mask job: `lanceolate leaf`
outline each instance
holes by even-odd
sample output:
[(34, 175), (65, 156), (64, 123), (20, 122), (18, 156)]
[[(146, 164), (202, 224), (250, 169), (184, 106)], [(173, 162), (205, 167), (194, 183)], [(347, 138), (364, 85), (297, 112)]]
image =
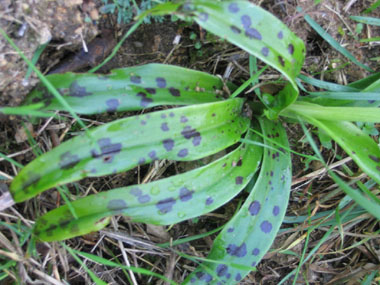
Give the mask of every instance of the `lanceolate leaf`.
[[(248, 198), (239, 211), (226, 225), (214, 242), (211, 252), (207, 258), (213, 262), (205, 262), (185, 280), (185, 284), (191, 283), (198, 284), (236, 284), (251, 271), (245, 267), (255, 267), (269, 249), (284, 218), (287, 206), (291, 183), (291, 163), (290, 154), (283, 149), (273, 150), (277, 146), (265, 139), (265, 144), (271, 148), (264, 149), (263, 162), (259, 176)], [(266, 120), (260, 120), (263, 134), (287, 148), (288, 144), (286, 133), (281, 124)]]
[(90, 130), (87, 137), (85, 134), (75, 137), (36, 159), (26, 166), (13, 181), (10, 187), (11, 192), (15, 201), (20, 202), (32, 197), (47, 189), (86, 177), (93, 176), (100, 176), (127, 170), (139, 165), (148, 163), (156, 159), (183, 160), (181, 161), (194, 160), (215, 153), (237, 142), (246, 130), (250, 120), (242, 115), (243, 100), (238, 98), (215, 103), (203, 104), (174, 109), (121, 119)]
[[(289, 80), (296, 91), (288, 104), (292, 103), (296, 98), (298, 94), (298, 90), (295, 79), (299, 73), (303, 64), (305, 55), (305, 50), (304, 43), (278, 19), (270, 13), (259, 7), (254, 5), (248, 1), (220, 1), (198, 0), (192, 0), (183, 5), (179, 12), (193, 17), (196, 22), (205, 29), (234, 44), (245, 50), (279, 71)], [(276, 107), (282, 108), (288, 105)], [(280, 102), (275, 102), (278, 106)]]
[[(46, 77), (62, 95), (75, 112), (82, 114), (91, 114), (107, 112), (139, 110), (160, 105), (183, 105), (219, 101), (223, 98), (223, 82), (217, 77), (202, 72), (164, 64), (148, 64), (140, 66), (112, 70), (110, 74), (100, 75), (89, 73), (80, 74), (72, 73), (50, 75)], [(28, 97), (24, 105), (29, 105), (41, 102), (45, 105), (39, 110), (66, 110), (41, 84)]]
[(353, 123), (344, 121), (328, 121), (320, 120), (307, 116), (303, 116), (307, 121), (322, 129), (344, 149), (347, 154), (351, 156), (361, 169), (373, 179), (380, 184), (380, 148), (372, 139), (355, 125)]
[[(104, 222), (109, 217), (116, 214), (121, 214), (129, 217), (132, 221), (164, 225), (171, 224), (207, 213), (217, 208), (227, 202), (240, 192), (247, 184), (255, 172), (261, 159), (262, 152), (261, 147), (243, 144), (231, 153), (203, 167), (178, 175), (146, 184), (116, 189), (83, 198), (71, 203), (78, 217), (76, 220), (72, 215), (70, 210), (66, 205), (52, 211), (37, 220), (35, 231), (39, 238), (46, 241), (61, 240), (95, 231), (104, 226)], [(260, 140), (257, 136), (249, 136), (254, 140)]]

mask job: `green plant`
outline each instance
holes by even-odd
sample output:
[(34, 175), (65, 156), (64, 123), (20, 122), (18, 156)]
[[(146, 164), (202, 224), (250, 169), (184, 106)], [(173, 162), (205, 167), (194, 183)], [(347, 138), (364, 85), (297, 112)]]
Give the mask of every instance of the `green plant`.
[[(117, 14), (117, 20), (118, 24), (126, 24), (131, 22), (135, 16), (148, 10), (151, 9), (159, 3), (167, 2), (167, 0), (156, 1), (148, 0), (142, 0), (137, 4), (136, 0), (102, 0), (103, 5), (100, 9), (101, 12), (105, 14), (111, 13), (112, 14)], [(161, 16), (157, 16), (152, 18), (159, 22), (163, 22), (164, 18)], [(151, 23), (152, 17), (147, 16), (144, 20), (145, 23)]]
[[(41, 156), (22, 169), (12, 182), (10, 190), (16, 203), (25, 201), (48, 189), (86, 177), (101, 176), (123, 171), (160, 159), (183, 161), (196, 160), (242, 142), (229, 153), (205, 166), (188, 172), (146, 184), (120, 188), (81, 198), (41, 216), (36, 223), (33, 235), (44, 241), (62, 240), (104, 228), (112, 215), (125, 215), (134, 221), (163, 225), (172, 224), (207, 213), (228, 202), (246, 187), (249, 191), (249, 195), (237, 213), (225, 226), (216, 239), (208, 258), (186, 279), (184, 283), (225, 281), (231, 284), (239, 281), (253, 269), (269, 249), (282, 223), (287, 208), (291, 179), (291, 159), (287, 136), (281, 120), (305, 122), (315, 125), (339, 144), (374, 182), (380, 183), (380, 151), (378, 145), (368, 135), (355, 125), (353, 121), (373, 123), (380, 122), (380, 102), (375, 95), (380, 91), (379, 73), (347, 87), (325, 84), (326, 92), (311, 94), (298, 98), (300, 82), (312, 82), (306, 77), (298, 78), (305, 56), (304, 44), (287, 27), (271, 14), (246, 1), (222, 1), (193, 0), (179, 3), (166, 3), (151, 10), (153, 16), (171, 13), (181, 18), (194, 20), (205, 29), (233, 43), (277, 70), (288, 80), (278, 94), (258, 94), (259, 101), (251, 101), (237, 97), (250, 84), (256, 81), (265, 67), (240, 87), (222, 81), (216, 76), (173, 66), (154, 64), (114, 70), (108, 75), (82, 74), (57, 74), (46, 77), (63, 98), (51, 96), (43, 84), (31, 93), (25, 104), (38, 112), (53, 110), (70, 110), (82, 114), (138, 110), (164, 105), (184, 105), (184, 107), (168, 109), (122, 119), (91, 129)], [(354, 190), (332, 172), (331, 176), (354, 201), (374, 216), (380, 218), (380, 200), (367, 189)], [(17, 108), (1, 108), (2, 113), (15, 113)], [(66, 105), (61, 104), (62, 98), (66, 101)]]

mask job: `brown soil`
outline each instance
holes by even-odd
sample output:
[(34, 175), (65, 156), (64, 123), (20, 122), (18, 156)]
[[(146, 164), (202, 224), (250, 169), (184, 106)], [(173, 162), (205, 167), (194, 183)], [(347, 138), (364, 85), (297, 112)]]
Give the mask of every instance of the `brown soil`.
[[(114, 17), (96, 16), (101, 1), (83, 0), (46, 0), (38, 1), (26, 0), (20, 1), (2, 0), (0, 4), (0, 25), (30, 60), (39, 46), (51, 40), (37, 64), (41, 71), (47, 72), (58, 63), (66, 60), (82, 47), (82, 41), (89, 43), (105, 28), (112, 28), (118, 40), (130, 26), (116, 25)], [(375, 70), (379, 70), (379, 63), (370, 59), (378, 56), (378, 44), (360, 44), (351, 34), (358, 25), (348, 17), (358, 15), (374, 1), (362, 1), (324, 0), (318, 5), (313, 5), (314, 0), (285, 1), (270, 0), (266, 1), (251, 1), (259, 4), (282, 19), (307, 44), (307, 56), (303, 70), (305, 74), (319, 73), (320, 78), (343, 85), (365, 77), (369, 73), (353, 64), (332, 72), (326, 71), (349, 61), (319, 37), (303, 19), (303, 15), (295, 8), (300, 7), (341, 43), (363, 63)], [(127, 39), (115, 57), (98, 71), (104, 73), (116, 68), (155, 62), (179, 65), (222, 75), (228, 64), (236, 62), (230, 80), (237, 82), (248, 77), (248, 58), (245, 52), (225, 43), (217, 43), (195, 24), (188, 26), (166, 19), (166, 23), (155, 23), (143, 25)], [(247, 194), (243, 194), (212, 214), (178, 224), (171, 227), (153, 227), (143, 224), (131, 223), (124, 217), (115, 217), (115, 224), (104, 231), (66, 241), (69, 246), (107, 258), (118, 256), (124, 263), (117, 237), (110, 236), (110, 231), (126, 232), (133, 242), (124, 244), (132, 266), (150, 268), (153, 263), (155, 271), (179, 283), (194, 268), (194, 264), (169, 250), (158, 249), (154, 244), (206, 232), (224, 224), (235, 212), (239, 199)], [(379, 265), (379, 241), (369, 241), (371, 248), (377, 248), (377, 256), (364, 245), (339, 253), (341, 242), (338, 232), (329, 242), (324, 244), (319, 251), (320, 255), (301, 268), (298, 282), (314, 284), (356, 284), (359, 279)], [(18, 266), (20, 282), (31, 283), (31, 279), (49, 283), (48, 279), (37, 272), (43, 272), (52, 278), (65, 280), (71, 284), (91, 283), (88, 275), (58, 243), (37, 245), (41, 260), (33, 262), (25, 255), (27, 247), (20, 245), (13, 232), (1, 225), (2, 235), (12, 242), (11, 246), (18, 255), (25, 258)], [(313, 164), (305, 171), (305, 159), (293, 155), (293, 180), (301, 179), (302, 183), (294, 184), (288, 212), (289, 216), (308, 215), (308, 209), (322, 211), (334, 209), (341, 198), (340, 192), (331, 196), (328, 201), (323, 200), (323, 195), (331, 193), (330, 186), (334, 183), (324, 174), (311, 179), (301, 178), (322, 166)], [(276, 284), (293, 269), (298, 266), (299, 257), (278, 252), (279, 248), (283, 249), (292, 244), (291, 251), (301, 256), (305, 243), (303, 226), (294, 227), (290, 224), (284, 224), (285, 231), (279, 235), (272, 247), (274, 251), (267, 254), (255, 271), (239, 284)], [(0, 106), (17, 106), (38, 82), (35, 74), (25, 81), (27, 65), (14, 51), (4, 38), (0, 36)], [(96, 179), (86, 179), (69, 187), (73, 191), (85, 191), (91, 187), (102, 191), (139, 182), (155, 169), (159, 169), (158, 173), (149, 179), (158, 179), (180, 171), (191, 169), (194, 165), (169, 162), (162, 162), (123, 173)], [(0, 118), (0, 152), (9, 155), (13, 154), (16, 161), (24, 165), (35, 158), (22, 126), (25, 119), (10, 117)], [(19, 214), (22, 218), (21, 224), (30, 224), (39, 214), (62, 204), (56, 190), (50, 190), (29, 202), (20, 204), (0, 215), (0, 222), (14, 223)], [(53, 121), (45, 128), (46, 119), (27, 126), (41, 149), (47, 152), (54, 144), (53, 139), (71, 127), (71, 118), (64, 122)], [(87, 266), (103, 280), (112, 284), (128, 284), (123, 271), (87, 262)], [(212, 244), (212, 236), (175, 248), (186, 253), (205, 257)], [(286, 124), (292, 147), (299, 152), (312, 154), (311, 148), (301, 141), (303, 134), (298, 125)], [(372, 218), (368, 218), (355, 226), (354, 232), (360, 234), (367, 230), (374, 232), (377, 228)], [(334, 145), (332, 150), (324, 150), (325, 159), (332, 163), (339, 160), (335, 155), (346, 156)], [(0, 158), (0, 171), (11, 178), (17, 174), (17, 170)], [(380, 37), (380, 28), (374, 26), (365, 26), (360, 36)], [(110, 121), (126, 114), (85, 117), (95, 123)], [(313, 248), (325, 232), (323, 228), (312, 233), (307, 253)], [(159, 281), (135, 274), (139, 284), (161, 284)], [(195, 41), (189, 39), (190, 33), (196, 33), (201, 40), (202, 46), (200, 50), (195, 48)], [(347, 236), (344, 240), (344, 249), (358, 241), (354, 236)], [(177, 35), (181, 35), (181, 44), (175, 47), (172, 42)], [(137, 242), (144, 239), (148, 248), (140, 248)], [(380, 8), (369, 16), (380, 17)], [(0, 249), (10, 250), (0, 240)], [(22, 28), (26, 24), (27, 30), (22, 35)], [(6, 282), (10, 283), (13, 278), (7, 277)]]

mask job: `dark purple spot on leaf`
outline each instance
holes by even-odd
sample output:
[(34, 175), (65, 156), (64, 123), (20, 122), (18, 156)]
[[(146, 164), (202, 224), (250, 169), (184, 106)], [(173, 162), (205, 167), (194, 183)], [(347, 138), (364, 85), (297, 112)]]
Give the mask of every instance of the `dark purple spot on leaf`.
[(196, 136), (197, 133), (196, 130), (191, 128), (191, 126), (185, 126), (181, 133), (184, 137), (186, 139), (191, 139), (191, 138)]
[(106, 101), (107, 108), (107, 112), (114, 112), (116, 111), (118, 106), (119, 106), (119, 100), (117, 99), (110, 99)]
[(192, 277), (194, 278), (191, 278), (190, 283), (195, 283), (196, 282), (196, 278)]
[(279, 39), (283, 39), (283, 33), (281, 30), (277, 35), (277, 36)]
[(178, 153), (178, 157), (186, 157), (188, 154), (188, 149), (184, 148), (186, 149), (181, 149)]
[(161, 114), (160, 118), (161, 117), (163, 119), (165, 119), (167, 117), (166, 114)]
[(239, 273), (237, 273), (235, 277), (235, 281), (240, 281), (242, 278), (241, 274)]
[(188, 120), (189, 119), (185, 116), (181, 116), (180, 121), (182, 123), (186, 123)]
[(239, 12), (239, 8), (237, 4), (235, 3), (231, 3), (230, 5), (229, 3), (228, 10), (228, 11), (232, 13), (236, 13)]
[(169, 128), (166, 122), (164, 123), (162, 123), (161, 126), (161, 130), (164, 131), (169, 131)]
[(230, 27), (232, 32), (236, 34), (240, 34), (241, 33), (241, 29), (240, 29), (236, 26), (235, 25), (231, 25)]
[(216, 269), (217, 276), (220, 277), (225, 276), (228, 270), (228, 269), (227, 265), (223, 264), (219, 264)]
[(170, 92), (172, 96), (177, 97), (181, 96), (180, 95), (180, 91), (178, 89), (171, 87), (170, 89), (169, 87), (169, 92)]
[(258, 214), (261, 208), (261, 205), (259, 201), (256, 200), (252, 202), (251, 203), (248, 209), (251, 215), (254, 216)]
[(234, 244), (229, 244), (226, 249), (227, 253), (228, 254), (232, 256), (240, 257), (244, 257), (247, 253), (247, 250), (246, 245), (244, 242), (241, 246), (237, 246)]
[(239, 185), (243, 183), (243, 177), (241, 176), (237, 176), (235, 180), (235, 182), (238, 186)]
[(145, 158), (140, 158), (138, 162), (139, 165), (145, 164), (146, 161)]
[(284, 68), (285, 64), (284, 60), (282, 56), (278, 56), (278, 59), (282, 67), (283, 66)]
[(288, 51), (292, 56), (294, 52), (294, 45), (293, 44), (289, 44), (288, 47)]
[(268, 221), (263, 221), (260, 226), (261, 230), (265, 233), (270, 233), (272, 229), (272, 224)]
[(269, 54), (269, 49), (267, 47), (263, 47), (261, 50), (261, 51), (264, 56), (268, 56)]
[(78, 84), (77, 81), (75, 81), (70, 85), (69, 90), (69, 92), (70, 96), (75, 97), (83, 98), (82, 97), (93, 95), (91, 94), (93, 93), (86, 91), (86, 87), (83, 87)]
[(141, 107), (145, 108), (148, 107), (149, 104), (153, 102), (153, 99), (144, 97), (145, 98), (142, 98), (140, 103)]
[(206, 205), (209, 205), (213, 203), (214, 201), (212, 197), (208, 197), (206, 200)]
[(136, 187), (135, 187), (130, 190), (130, 194), (136, 197), (138, 197), (142, 195), (142, 190)]
[(112, 211), (116, 211), (125, 209), (127, 206), (127, 205), (124, 200), (120, 199), (114, 199), (108, 202), (110, 203), (107, 204), (107, 208)]
[(171, 151), (173, 149), (174, 145), (174, 140), (170, 139), (165, 139), (163, 142), (164, 147), (167, 151)]
[(208, 18), (208, 14), (204, 12), (201, 12), (198, 17), (200, 21), (206, 22)]
[(239, 167), (242, 166), (242, 158), (240, 158), (237, 163), (236, 165)]
[(169, 115), (170, 117), (174, 117), (176, 115), (172, 112), (170, 112)]
[(184, 202), (188, 201), (192, 199), (192, 195), (194, 192), (192, 189), (191, 191), (186, 188), (187, 187), (182, 187), (180, 190), (180, 192), (179, 197), (182, 202)]
[(156, 152), (157, 151), (153, 150), (149, 152), (148, 155), (150, 158), (154, 160), (155, 159), (157, 159)]
[(166, 86), (166, 81), (165, 79), (161, 77), (157, 77), (156, 80), (157, 86), (160, 88), (165, 88)]
[(229, 233), (234, 231), (234, 228), (230, 227), (232, 228), (228, 228), (227, 231), (228, 233), (229, 231)]
[(212, 280), (212, 276), (210, 274), (199, 272), (197, 272), (196, 275), (199, 279), (200, 280), (202, 280), (206, 282), (211, 282)]
[(251, 20), (250, 16), (246, 15), (243, 15), (241, 18), (241, 22), (244, 28), (245, 29), (247, 30), (251, 25)]
[(130, 78), (131, 82), (135, 83), (136, 84), (140, 84), (141, 82), (141, 77), (137, 75), (132, 75)]
[(162, 214), (165, 214), (171, 211), (172, 209), (172, 208), (176, 202), (176, 200), (172, 198), (169, 198), (161, 200), (156, 204), (156, 206)]
[(138, 197), (138, 199), (139, 203), (144, 204), (144, 203), (148, 203), (151, 199), (149, 195), (145, 194), (146, 195), (142, 195)]
[(254, 28), (247, 28), (245, 34), (248, 38), (253, 39), (261, 40), (262, 38), (261, 34)]
[(154, 88), (145, 88), (145, 90), (149, 93), (153, 95), (154, 94), (156, 94), (156, 89)]
[(273, 211), (273, 215), (276, 216), (279, 214), (280, 210), (279, 206), (274, 206)]
[(252, 262), (251, 266), (254, 267), (256, 266), (257, 262), (253, 261), (255, 262)]
[(229, 273), (227, 273), (225, 277), (227, 278), (225, 279), (230, 279), (231, 278), (231, 274)]
[(102, 138), (98, 140), (98, 144), (101, 150), (101, 153), (98, 153), (95, 149), (91, 150), (92, 157), (95, 158), (104, 158), (103, 161), (107, 163), (111, 163), (112, 162), (114, 157), (120, 152), (122, 148), (122, 144), (121, 143), (117, 143), (113, 144), (109, 138)]
[(80, 160), (78, 156), (76, 155), (72, 155), (69, 150), (60, 156), (60, 161), (59, 163), (60, 169), (66, 170), (72, 168), (80, 162)]
[(193, 138), (192, 142), (194, 146), (196, 146), (200, 145), (201, 141), (201, 134), (198, 132), (196, 132)]
[(369, 158), (375, 162), (378, 163), (380, 162), (380, 158), (373, 155), (369, 155)]
[(252, 255), (256, 256), (259, 255), (260, 251), (258, 248), (254, 248), (252, 251)]
[(147, 122), (145, 120), (141, 120), (140, 124), (141, 122), (141, 125), (146, 125)]

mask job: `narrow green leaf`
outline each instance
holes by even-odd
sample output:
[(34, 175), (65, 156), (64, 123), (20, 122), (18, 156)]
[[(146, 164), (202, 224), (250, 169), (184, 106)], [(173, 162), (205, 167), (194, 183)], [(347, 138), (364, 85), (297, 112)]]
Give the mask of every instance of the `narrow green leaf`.
[[(294, 90), (293, 96), (288, 104), (292, 103), (296, 98), (298, 94), (298, 88), (295, 79), (298, 75), (304, 62), (305, 54), (305, 47), (303, 42), (284, 24), (277, 18), (270, 13), (248, 1), (223, 1), (193, 0), (183, 5), (178, 12), (186, 16), (190, 16), (201, 26), (205, 29), (232, 43), (248, 52), (279, 71), (290, 81)], [(273, 106), (279, 109), (286, 107), (275, 103)]]
[(336, 91), (332, 92), (310, 92), (309, 94), (313, 96), (318, 96), (324, 98), (332, 99), (345, 100), (352, 100), (361, 101), (365, 100), (366, 101), (370, 100), (374, 101), (380, 99), (380, 94), (375, 92), (345, 92)]
[[(129, 186), (100, 193), (77, 200), (71, 203), (79, 219), (75, 219), (66, 205), (52, 211), (38, 219), (34, 231), (40, 239), (47, 241), (60, 240), (88, 233), (99, 229), (97, 221), (102, 221), (102, 226), (104, 226), (103, 220), (113, 215), (120, 214), (124, 215), (133, 221), (153, 224), (166, 225), (199, 216), (215, 209), (226, 203), (239, 193), (247, 184), (252, 177), (260, 163), (262, 152), (260, 147), (242, 144), (239, 148), (225, 156), (203, 167), (178, 175), (146, 184)], [(251, 139), (260, 140), (255, 134)]]
[(26, 166), (15, 178), (10, 186), (10, 190), (16, 202), (24, 201), (47, 189), (88, 177), (96, 177), (128, 170), (138, 165), (145, 164), (157, 159), (165, 159), (185, 161), (198, 159), (217, 152), (239, 141), (241, 134), (247, 130), (249, 118), (242, 116), (243, 100), (239, 98), (235, 98), (221, 102), (197, 105), (167, 110), (121, 119), (92, 129), (89, 134), (96, 139), (95, 141), (84, 135), (80, 135), (64, 143), (36, 159)]
[(354, 88), (354, 87), (337, 84), (325, 81), (320, 80), (300, 74), (298, 77), (299, 78), (306, 83), (314, 86), (320, 88), (325, 89), (329, 91), (340, 92), (354, 92), (361, 91), (357, 88)]
[(292, 118), (296, 119), (298, 115), (304, 115), (312, 117), (319, 120), (334, 121), (348, 121), (369, 122), (373, 122), (375, 123), (380, 122), (380, 108), (364, 107), (327, 107), (316, 104), (305, 102), (296, 102), (282, 111), (281, 115)]
[[(269, 249), (283, 220), (286, 211), (292, 178), (291, 173), (291, 164), (290, 153), (282, 149), (274, 151), (270, 149), (265, 149), (263, 161), (259, 176), (249, 196), (238, 213), (229, 221), (214, 242), (212, 249), (207, 259), (213, 260), (214, 262), (205, 262), (191, 274), (187, 278), (183, 284), (194, 283), (199, 284), (203, 281), (209, 282), (206, 284), (220, 284), (217, 282), (223, 282), (226, 284), (235, 284), (242, 280), (250, 271), (247, 266), (255, 267)], [(280, 123), (276, 123), (261, 118), (260, 123), (264, 135), (275, 140), (278, 143), (288, 147), (288, 142), (286, 132)], [(276, 147), (276, 145), (265, 139), (265, 144), (271, 147)], [(228, 266), (225, 264), (236, 264), (242, 266), (239, 268), (236, 266)], [(209, 272), (214, 273), (212, 276)]]
[(378, 18), (362, 16), (348, 16), (353, 20), (362, 23), (370, 25), (380, 26), (380, 19)]
[(355, 64), (364, 69), (370, 72), (374, 72), (371, 68), (365, 65), (360, 62), (346, 49), (342, 46), (330, 35), (317, 23), (308, 15), (307, 14), (303, 17), (309, 25), (326, 41), (335, 49), (350, 60)]
[(352, 157), (353, 159), (363, 171), (378, 183), (380, 184), (380, 148), (372, 139), (352, 123), (343, 121), (326, 121), (307, 116), (302, 116), (310, 123), (322, 129), (344, 149), (346, 153)]
[[(140, 66), (112, 70), (109, 75), (99, 75), (90, 73), (78, 74), (74, 73), (54, 74), (47, 76), (52, 85), (60, 92), (62, 96), (75, 112), (82, 114), (91, 114), (107, 112), (139, 110), (161, 105), (186, 105), (218, 101), (223, 100), (223, 82), (217, 77), (202, 72), (164, 64), (148, 64)], [(50, 95), (42, 83), (29, 95), (24, 105), (44, 104), (39, 110), (67, 110), (54, 96)]]

